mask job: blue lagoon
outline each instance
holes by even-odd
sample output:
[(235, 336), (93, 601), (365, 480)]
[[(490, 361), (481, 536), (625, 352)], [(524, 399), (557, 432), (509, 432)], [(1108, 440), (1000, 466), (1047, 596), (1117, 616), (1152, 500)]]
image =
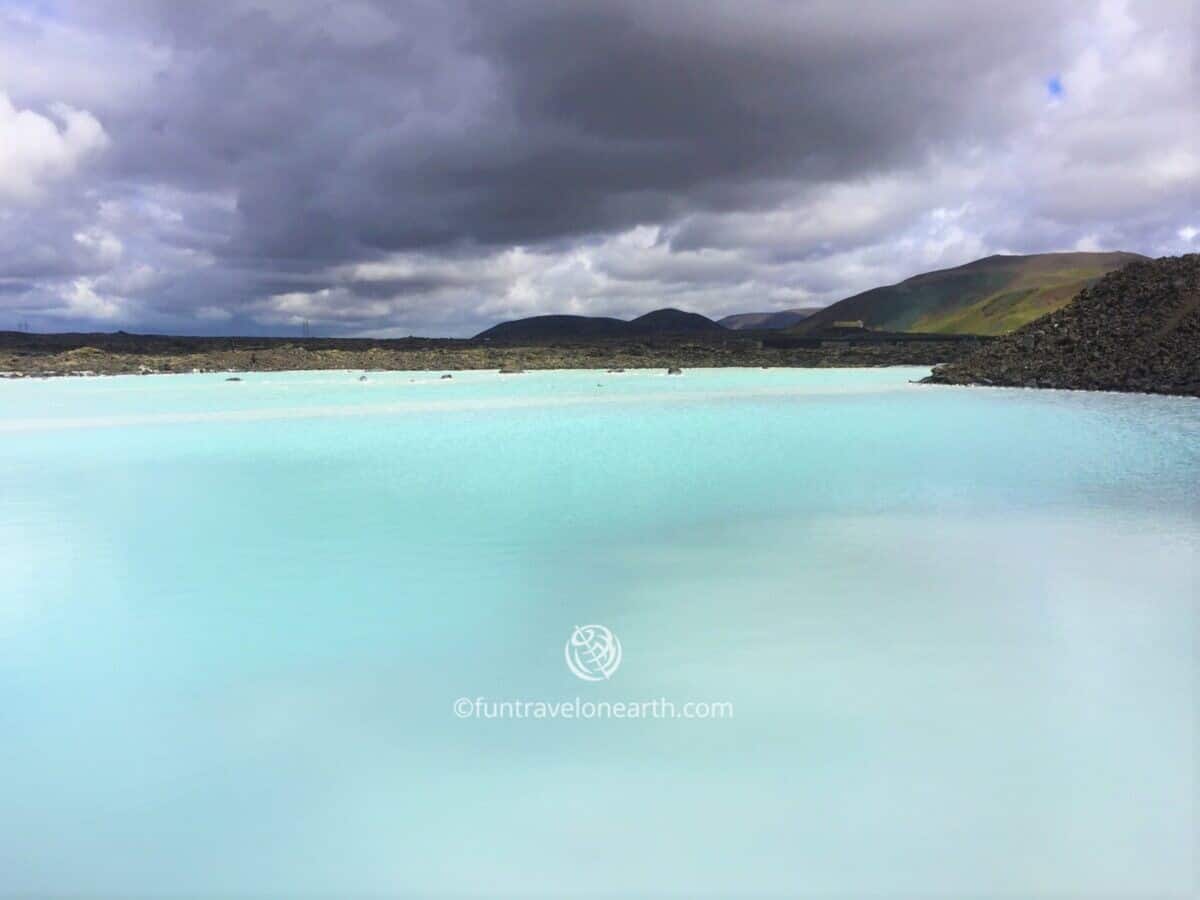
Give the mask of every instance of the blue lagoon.
[[(915, 386), (925, 369), (653, 372), (397, 373), (324, 372), (75, 379), (0, 382), (0, 895), (98, 897), (642, 897), (1187, 895), (1196, 879), (1196, 608), (1200, 590), (1200, 401), (1169, 397)], [(494, 702), (607, 703), (724, 703), (722, 717), (500, 717)], [(621, 667), (595, 683), (576, 678), (563, 653), (574, 627), (593, 623), (608, 627), (622, 645)]]

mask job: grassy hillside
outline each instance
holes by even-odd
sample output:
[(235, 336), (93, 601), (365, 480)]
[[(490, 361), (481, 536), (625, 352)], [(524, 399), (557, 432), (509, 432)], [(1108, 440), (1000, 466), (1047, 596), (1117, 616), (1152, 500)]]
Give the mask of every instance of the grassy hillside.
[(867, 327), (880, 330), (995, 335), (1007, 333), (1068, 303), (1078, 293), (1110, 271), (1145, 257), (1130, 253), (1058, 253), (1023, 256), (991, 256), (959, 267), (921, 274), (894, 285), (872, 289), (839, 302), (812, 316), (792, 330), (803, 333), (830, 326), (833, 322), (862, 320)]

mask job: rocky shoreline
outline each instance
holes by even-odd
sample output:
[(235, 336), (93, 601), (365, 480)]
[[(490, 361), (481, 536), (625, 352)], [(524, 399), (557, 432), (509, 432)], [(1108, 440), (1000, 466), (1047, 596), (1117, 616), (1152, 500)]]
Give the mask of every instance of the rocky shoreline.
[(1067, 307), (1037, 320), (959, 360), (937, 367), (926, 383), (983, 385), (1154, 393), (1200, 397), (1200, 254), (1133, 263), (1108, 275), (1080, 293)]
[(635, 341), (594, 341), (546, 346), (501, 345), (483, 341), (444, 339), (318, 339), (173, 337), (156, 335), (104, 334), (42, 335), (0, 331), (0, 375), (8, 377), (46, 377), (95, 375), (357, 369), (407, 371), (682, 368), (719, 367), (823, 367), (931, 366), (955, 360), (977, 346), (976, 341), (957, 339), (890, 339), (807, 341), (801, 346), (774, 346), (760, 337), (734, 336), (701, 339), (691, 336)]

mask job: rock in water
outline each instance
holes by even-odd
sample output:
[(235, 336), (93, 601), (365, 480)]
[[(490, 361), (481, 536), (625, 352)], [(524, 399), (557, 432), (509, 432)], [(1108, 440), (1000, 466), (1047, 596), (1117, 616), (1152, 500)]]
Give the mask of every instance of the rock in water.
[(1140, 392), (1200, 396), (1200, 254), (1189, 255), (1134, 262), (1081, 291), (1070, 304), (987, 345), (961, 361), (937, 367), (926, 383), (967, 384)]
[(452, 374), (448, 373), (447, 373), (440, 376), (441, 380), (445, 380), (453, 378)]
[(240, 382), (243, 380), (239, 377), (228, 377), (224, 380), (227, 382)]
[(678, 367), (668, 367), (666, 375), (682, 375), (682, 369)]

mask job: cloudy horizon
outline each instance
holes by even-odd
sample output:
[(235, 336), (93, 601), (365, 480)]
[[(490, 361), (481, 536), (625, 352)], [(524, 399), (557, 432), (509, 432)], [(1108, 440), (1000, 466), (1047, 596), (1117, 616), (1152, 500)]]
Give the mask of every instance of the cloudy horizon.
[(303, 321), (323, 335), (469, 335), (504, 319), (554, 312), (630, 317), (667, 305), (712, 315), (823, 305), (865, 289), (995, 253), (1124, 250), (1155, 256), (1200, 251), (1200, 80), (1196, 4), (1188, 0), (806, 3), (753, 2), (723, 7), (682, 2), (340, 3), (241, 0), (209, 5), (146, 0), (93, 4), (40, 0), (0, 0), (0, 329), (150, 331), (186, 334), (295, 334)]

